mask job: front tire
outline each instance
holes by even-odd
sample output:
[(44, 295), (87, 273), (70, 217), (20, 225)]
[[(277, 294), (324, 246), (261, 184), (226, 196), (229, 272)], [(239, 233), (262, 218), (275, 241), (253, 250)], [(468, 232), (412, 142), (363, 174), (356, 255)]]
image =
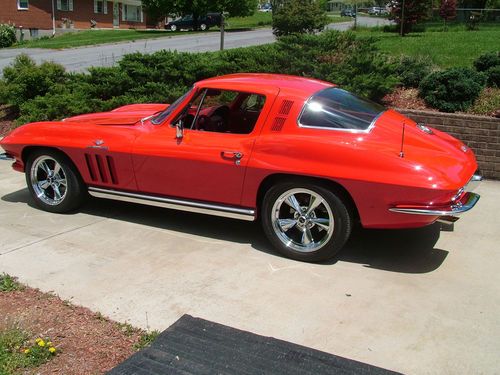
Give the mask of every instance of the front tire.
[(316, 262), (332, 259), (342, 248), (350, 235), (352, 223), (351, 214), (343, 200), (329, 188), (319, 184), (299, 181), (295, 182), (290, 181), (277, 184), (270, 188), (263, 199), (261, 218), (264, 231), (269, 240), (280, 253), (287, 257), (301, 261)]
[(177, 30), (177, 26), (175, 25), (170, 25), (170, 30), (172, 31), (176, 31)]
[(205, 23), (201, 23), (200, 26), (200, 30), (202, 31), (206, 31), (208, 28), (206, 24)]
[(33, 152), (28, 156), (25, 171), (26, 180), (28, 188), (37, 206), (46, 211), (57, 213), (65, 213), (73, 210), (79, 207), (83, 201), (85, 196), (85, 186), (76, 168), (70, 160), (63, 154), (54, 150), (38, 150)]

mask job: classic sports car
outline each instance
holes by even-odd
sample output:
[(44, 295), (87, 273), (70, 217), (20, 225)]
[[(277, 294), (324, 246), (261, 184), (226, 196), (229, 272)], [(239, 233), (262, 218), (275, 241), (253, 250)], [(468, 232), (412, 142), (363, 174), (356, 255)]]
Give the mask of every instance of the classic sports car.
[(61, 213), (76, 209), (87, 195), (222, 216), (246, 220), (260, 219), (265, 233), (277, 250), (288, 257), (305, 261), (320, 261), (334, 256), (349, 238), (353, 225), (359, 222), (364, 228), (408, 228), (426, 226), (438, 220), (452, 221), (460, 214), (472, 208), (480, 197), (471, 191), (481, 180), (473, 152), (461, 142), (444, 133), (415, 122), (394, 111), (356, 96), (328, 82), (292, 76), (264, 74), (235, 74), (200, 81), (173, 104), (141, 104), (124, 106), (109, 112), (76, 116), (59, 121), (31, 123), (17, 128), (0, 142), (6, 152), (1, 158), (15, 161), (12, 168), (25, 174), (29, 191), (38, 206), (46, 211)]

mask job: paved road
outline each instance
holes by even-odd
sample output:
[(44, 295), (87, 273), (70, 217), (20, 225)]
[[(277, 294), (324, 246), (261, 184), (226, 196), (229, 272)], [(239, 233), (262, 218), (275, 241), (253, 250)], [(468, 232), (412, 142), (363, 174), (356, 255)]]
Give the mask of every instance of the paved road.
[[(111, 66), (121, 59), (123, 55), (135, 52), (150, 53), (164, 49), (190, 52), (213, 51), (218, 50), (220, 45), (220, 33), (205, 33), (189, 34), (178, 36), (119, 43), (62, 50), (36, 49), (26, 48), (0, 50), (0, 76), (3, 68), (11, 63), (17, 54), (24, 53), (32, 57), (35, 61), (39, 62), (48, 60), (57, 62), (66, 67), (68, 71), (81, 72), (92, 66)], [(225, 36), (225, 48), (233, 48), (264, 44), (273, 42), (275, 38), (270, 28), (263, 28), (250, 31), (238, 32), (228, 32)], [(386, 20), (360, 16), (359, 23), (365, 25), (373, 25)], [(351, 26), (352, 22), (328, 25), (329, 29), (346, 30)]]
[(336, 263), (317, 265), (297, 262), (277, 256), (264, 238), (258, 224), (93, 199), (77, 213), (66, 215), (51, 214), (34, 208), (27, 192), (23, 175), (10, 169), (10, 163), (3, 162), (0, 168), (0, 270), (19, 277), (21, 281), (44, 291), (53, 291), (60, 296), (117, 320), (146, 328), (165, 329), (185, 313), (263, 335), (275, 337), (335, 354), (409, 374), (492, 374), (500, 371), (500, 326), (498, 322), (500, 303), (499, 242), (500, 182), (486, 181), (478, 190), (482, 197), (475, 209), (456, 222), (454, 232), (440, 232), (437, 226), (415, 230), (395, 231), (357, 231)]

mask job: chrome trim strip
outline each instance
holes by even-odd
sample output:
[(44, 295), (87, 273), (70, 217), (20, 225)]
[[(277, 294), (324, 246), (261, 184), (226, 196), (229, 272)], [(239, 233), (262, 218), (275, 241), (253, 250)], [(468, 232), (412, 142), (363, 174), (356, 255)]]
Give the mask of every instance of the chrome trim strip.
[(148, 205), (165, 208), (205, 214), (249, 221), (255, 221), (255, 210), (200, 202), (181, 199), (168, 198), (127, 192), (93, 187), (88, 187), (89, 195), (99, 198), (103, 198)]
[(472, 193), (468, 192), (470, 193), (466, 193), (467, 199), (465, 203), (461, 204), (451, 205), (449, 209), (441, 210), (434, 210), (426, 208), (399, 208), (395, 207), (388, 210), (394, 212), (401, 213), (418, 215), (441, 216), (457, 216), (463, 213), (468, 211), (473, 208), (480, 198), (479, 194)]
[(1, 153), (0, 156), (0, 160), (9, 161), (15, 161), (15, 158), (13, 157), (7, 153)]

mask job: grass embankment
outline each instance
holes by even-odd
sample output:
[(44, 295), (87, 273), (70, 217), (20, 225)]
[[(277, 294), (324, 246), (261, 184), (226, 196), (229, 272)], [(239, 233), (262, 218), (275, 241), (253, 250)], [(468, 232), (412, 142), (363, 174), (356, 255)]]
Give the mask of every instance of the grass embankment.
[(492, 51), (499, 50), (500, 30), (500, 24), (487, 24), (479, 26), (479, 30), (471, 31), (465, 30), (465, 25), (452, 25), (447, 31), (443, 31), (443, 24), (428, 24), (425, 32), (418, 32), (409, 34), (402, 38), (397, 34), (389, 32), (383, 32), (380, 28), (370, 29), (362, 29), (356, 32), (364, 36), (374, 37), (378, 39), (376, 45), (384, 52), (395, 55), (423, 56), (442, 68), (455, 67), (470, 67), (475, 59), (484, 53)]

